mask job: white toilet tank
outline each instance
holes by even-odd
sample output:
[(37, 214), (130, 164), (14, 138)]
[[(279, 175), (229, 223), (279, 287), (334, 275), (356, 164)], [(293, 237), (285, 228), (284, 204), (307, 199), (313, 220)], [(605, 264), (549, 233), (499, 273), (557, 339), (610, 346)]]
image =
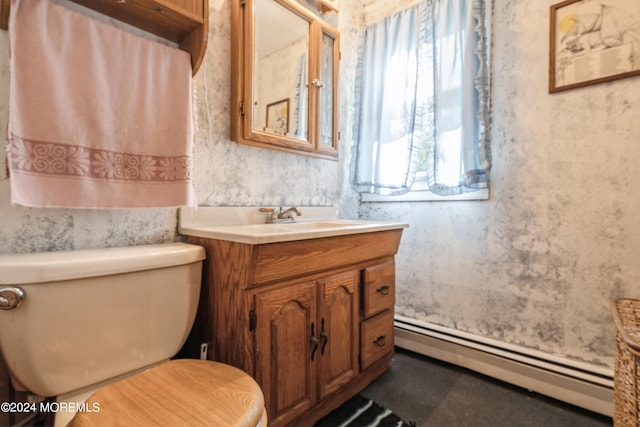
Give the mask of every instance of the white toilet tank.
[(191, 329), (198, 306), (204, 248), (182, 242), (156, 245), (13, 255), (0, 255), (0, 297), (4, 287), (18, 287), (24, 291), (25, 298), (17, 308), (0, 311), (0, 350), (16, 386), (42, 396), (55, 396), (88, 386), (170, 358), (180, 350)]

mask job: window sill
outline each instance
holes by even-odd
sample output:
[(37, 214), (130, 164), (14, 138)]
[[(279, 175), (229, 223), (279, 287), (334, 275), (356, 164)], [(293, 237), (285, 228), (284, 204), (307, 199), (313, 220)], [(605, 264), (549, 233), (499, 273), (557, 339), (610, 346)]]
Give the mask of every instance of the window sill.
[(414, 190), (402, 195), (392, 196), (383, 196), (374, 194), (366, 193), (361, 194), (361, 202), (365, 203), (370, 202), (413, 202), (436, 201), (474, 201), (489, 200), (489, 189), (485, 188), (474, 192), (465, 193), (449, 196), (439, 196), (427, 190)]

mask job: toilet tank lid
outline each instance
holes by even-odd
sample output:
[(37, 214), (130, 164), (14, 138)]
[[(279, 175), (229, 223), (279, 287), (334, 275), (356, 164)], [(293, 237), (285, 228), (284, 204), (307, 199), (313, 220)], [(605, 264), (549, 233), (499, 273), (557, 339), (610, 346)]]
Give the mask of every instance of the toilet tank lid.
[(32, 284), (100, 276), (169, 267), (193, 263), (205, 259), (205, 250), (200, 246), (184, 243), (168, 243), (162, 244), (123, 247), (35, 253), (0, 255), (0, 285), (9, 285)]

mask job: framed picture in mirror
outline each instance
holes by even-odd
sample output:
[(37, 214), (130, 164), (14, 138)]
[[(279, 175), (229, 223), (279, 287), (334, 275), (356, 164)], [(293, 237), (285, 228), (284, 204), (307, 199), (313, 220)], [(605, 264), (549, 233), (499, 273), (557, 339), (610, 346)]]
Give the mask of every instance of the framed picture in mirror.
[(289, 131), (289, 105), (290, 99), (286, 98), (269, 104), (267, 104), (266, 110), (266, 130), (275, 134), (282, 135), (286, 135)]

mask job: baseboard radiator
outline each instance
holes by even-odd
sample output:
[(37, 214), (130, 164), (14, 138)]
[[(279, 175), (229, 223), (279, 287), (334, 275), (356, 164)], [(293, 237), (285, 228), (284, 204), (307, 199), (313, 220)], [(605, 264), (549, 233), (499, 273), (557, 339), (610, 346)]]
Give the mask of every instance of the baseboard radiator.
[(613, 413), (613, 374), (610, 369), (579, 362), (452, 329), (396, 315), (395, 320), (395, 346), (463, 367), (549, 397), (598, 413), (611, 417)]

